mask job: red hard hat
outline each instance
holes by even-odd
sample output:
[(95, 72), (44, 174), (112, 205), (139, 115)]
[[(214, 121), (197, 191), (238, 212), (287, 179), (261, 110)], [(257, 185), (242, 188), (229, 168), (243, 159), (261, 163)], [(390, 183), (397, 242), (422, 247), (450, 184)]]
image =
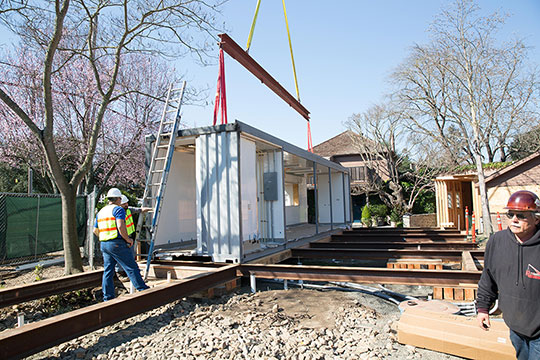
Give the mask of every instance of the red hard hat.
[(519, 211), (533, 211), (537, 212), (540, 211), (540, 200), (536, 194), (530, 191), (525, 190), (521, 190), (512, 194), (509, 198), (505, 209)]

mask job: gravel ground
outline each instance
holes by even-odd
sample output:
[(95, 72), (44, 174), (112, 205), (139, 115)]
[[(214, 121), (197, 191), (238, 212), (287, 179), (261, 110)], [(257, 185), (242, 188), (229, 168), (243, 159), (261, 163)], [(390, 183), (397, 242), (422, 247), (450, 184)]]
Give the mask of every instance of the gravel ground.
[[(459, 359), (452, 356), (397, 343), (397, 323), (400, 313), (395, 305), (374, 296), (356, 292), (324, 291), (301, 289), (279, 290), (259, 285), (266, 290), (251, 294), (245, 286), (234, 293), (211, 299), (186, 298), (128, 319), (31, 356), (30, 359), (274, 359)], [(35, 321), (80, 306), (73, 299), (86, 297), (86, 305), (97, 301), (95, 290), (58, 298), (55, 303), (51, 298), (27, 303), (23, 309), (6, 308), (0, 310), (0, 326), (5, 329), (15, 327), (17, 311), (24, 311), (29, 321)], [(34, 281), (31, 273), (5, 280), (8, 286)], [(61, 275), (63, 269), (59, 266), (43, 269), (43, 279)], [(47, 306), (54, 310), (47, 312)]]

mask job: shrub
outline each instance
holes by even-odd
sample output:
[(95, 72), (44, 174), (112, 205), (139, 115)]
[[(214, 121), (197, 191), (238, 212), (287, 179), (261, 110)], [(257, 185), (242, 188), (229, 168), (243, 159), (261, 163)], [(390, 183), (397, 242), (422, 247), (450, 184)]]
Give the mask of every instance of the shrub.
[(425, 214), (432, 213), (436, 212), (436, 199), (435, 192), (426, 190), (420, 192), (416, 200), (412, 209), (412, 214)]
[(369, 206), (371, 213), (372, 216), (379, 218), (385, 218), (388, 213), (388, 209), (386, 205), (382, 204), (374, 204), (376, 205), (371, 205)]
[(362, 210), (362, 223), (367, 226), (371, 226), (371, 211), (368, 205), (367, 206), (366, 204)]
[(39, 264), (37, 265), (36, 265), (33, 272), (35, 276), (35, 281), (39, 281), (43, 280), (43, 265)]
[(390, 220), (393, 222), (397, 223), (402, 221), (402, 217), (398, 209), (394, 208), (393, 208), (390, 213)]

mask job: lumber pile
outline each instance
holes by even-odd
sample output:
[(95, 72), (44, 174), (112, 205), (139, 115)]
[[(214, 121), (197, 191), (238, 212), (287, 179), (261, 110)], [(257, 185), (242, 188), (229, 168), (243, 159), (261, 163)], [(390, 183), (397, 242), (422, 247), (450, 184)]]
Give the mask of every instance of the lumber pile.
[(494, 359), (515, 359), (515, 352), (509, 338), (509, 328), (501, 321), (492, 320), (490, 331), (485, 331), (479, 328), (476, 323), (476, 318), (429, 311), (424, 309), (412, 307), (405, 309), (398, 323), (398, 341), (402, 343), (471, 359), (489, 360)]

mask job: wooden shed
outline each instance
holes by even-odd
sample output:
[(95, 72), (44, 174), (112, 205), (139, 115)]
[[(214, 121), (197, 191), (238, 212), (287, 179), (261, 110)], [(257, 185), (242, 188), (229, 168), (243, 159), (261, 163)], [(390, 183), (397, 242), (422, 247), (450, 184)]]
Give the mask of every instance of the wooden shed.
[[(441, 176), (435, 179), (437, 216), (437, 226), (443, 228), (455, 228), (465, 230), (465, 210), (467, 207), (470, 217), (474, 211), (478, 231), (483, 233), (482, 214), (477, 174), (472, 173), (461, 173)], [(486, 183), (492, 223), (495, 227), (497, 223), (497, 212), (501, 217), (503, 228), (507, 225), (507, 220), (504, 215), (506, 203), (510, 195), (517, 190), (529, 190), (540, 196), (540, 151), (497, 170), (485, 170), (486, 176)]]

